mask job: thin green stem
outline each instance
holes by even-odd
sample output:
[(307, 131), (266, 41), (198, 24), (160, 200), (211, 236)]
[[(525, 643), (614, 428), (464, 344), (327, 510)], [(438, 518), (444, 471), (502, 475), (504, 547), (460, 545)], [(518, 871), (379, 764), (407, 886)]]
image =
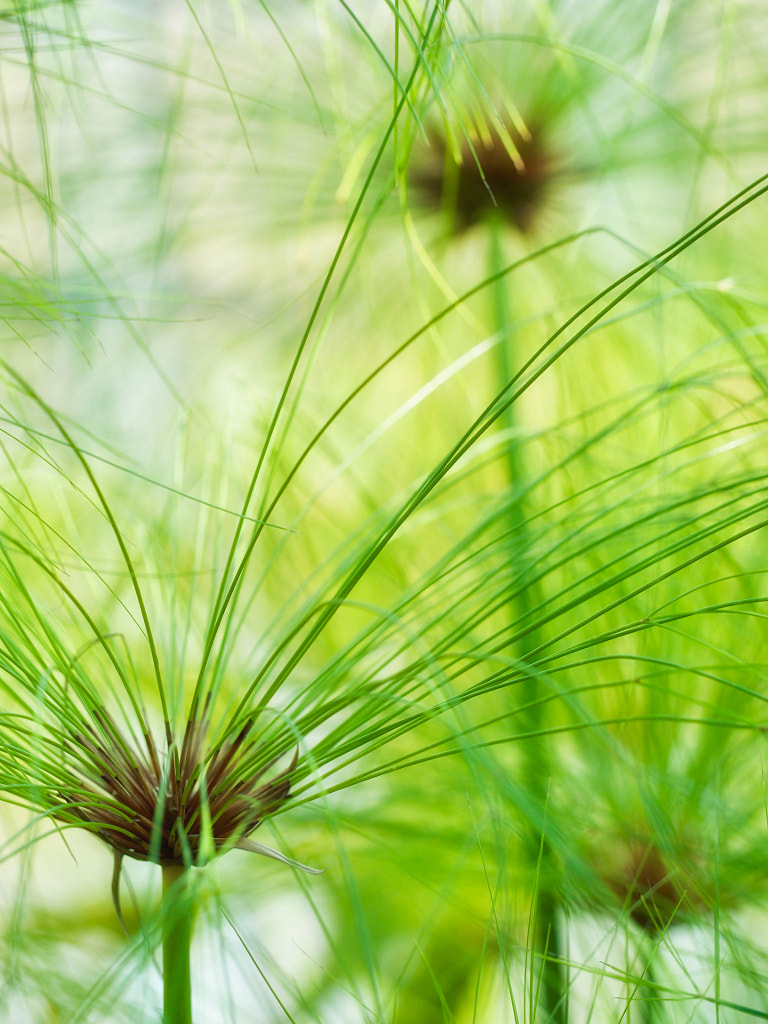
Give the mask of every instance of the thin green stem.
[(192, 1024), (190, 958), (193, 918), (189, 887), (189, 870), (183, 866), (170, 865), (163, 867), (162, 935), (163, 947), (163, 1024)]
[[(559, 905), (556, 862), (548, 837), (539, 831), (546, 819), (549, 782), (548, 753), (540, 738), (533, 746), (529, 741), (524, 747), (526, 760), (524, 768), (530, 788), (536, 799), (538, 820), (533, 822), (531, 838), (532, 849), (541, 838), (540, 860), (542, 871), (540, 876), (534, 942), (541, 959), (542, 991), (546, 1009), (553, 1024), (567, 1024), (567, 993), (558, 961), (561, 943), (558, 913)], [(528, 550), (530, 539), (524, 502), (527, 476), (521, 441), (516, 437), (517, 428), (515, 404), (508, 403), (500, 416), (500, 426), (509, 434), (504, 449), (510, 490), (519, 496), (507, 506), (510, 522), (510, 558), (514, 561)], [(501, 243), (502, 221), (498, 215), (491, 218), (488, 225), (490, 242), (489, 279), (494, 282), (491, 293), (495, 330), (499, 336), (496, 348), (496, 369), (501, 389), (506, 388), (513, 376), (509, 345), (513, 322), (508, 299), (508, 282), (499, 275), (505, 264)], [(542, 727), (542, 703), (538, 700), (539, 683), (535, 674), (526, 671), (520, 684), (520, 704), (527, 709), (520, 719), (522, 732), (536, 735)], [(540, 602), (536, 580), (529, 580), (510, 601), (513, 621), (527, 622)], [(526, 664), (539, 642), (538, 631), (534, 631), (518, 640), (518, 658)]]

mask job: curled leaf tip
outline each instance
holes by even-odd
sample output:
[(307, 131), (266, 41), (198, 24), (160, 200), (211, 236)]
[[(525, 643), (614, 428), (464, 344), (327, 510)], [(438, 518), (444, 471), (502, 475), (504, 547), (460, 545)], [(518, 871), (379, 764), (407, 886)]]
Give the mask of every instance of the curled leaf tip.
[(111, 891), (113, 902), (118, 919), (127, 937), (128, 931), (121, 911), (119, 885), (123, 858), (123, 854), (115, 849), (114, 854), (114, 865), (111, 886)]

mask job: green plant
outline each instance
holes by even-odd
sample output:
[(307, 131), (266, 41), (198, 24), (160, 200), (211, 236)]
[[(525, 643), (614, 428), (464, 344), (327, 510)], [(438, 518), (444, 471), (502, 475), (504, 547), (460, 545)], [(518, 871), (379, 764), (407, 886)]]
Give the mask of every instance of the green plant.
[[(647, 1017), (658, 1000), (765, 1012), (759, 943), (746, 944), (731, 911), (761, 897), (763, 668), (760, 639), (739, 626), (762, 618), (764, 299), (758, 274), (765, 179), (746, 174), (763, 138), (731, 124), (721, 138), (717, 112), (743, 95), (728, 82), (729, 50), (751, 16), (724, 5), (707, 113), (664, 81), (672, 65), (691, 66), (687, 36), (701, 3), (631, 12), (625, 3), (598, 4), (585, 15), (538, 4), (523, 25), (496, 22), (491, 11), (394, 4), (381, 17), (344, 7), (233, 9), (231, 22), (189, 4), (158, 35), (103, 39), (85, 7), (15, 8), (8, 24), (20, 48), (6, 110), (16, 136), (3, 164), (18, 228), (4, 280), (9, 302), (3, 407), (5, 520), (0, 537), (1, 788), (36, 817), (5, 845), (9, 859), (51, 830), (66, 842), (84, 827), (115, 852), (114, 894), (123, 855), (163, 865), (163, 900), (140, 891), (125, 917), (132, 933), (89, 992), (43, 993), (34, 1013), (76, 1020), (154, 1012), (151, 995), (131, 1004), (130, 972), (140, 976), (163, 941), (166, 1022), (191, 1020), (190, 941), (197, 916), (241, 940), (251, 974), (265, 978), (274, 1019), (333, 1019), (345, 997), (359, 1019), (601, 1019), (610, 985), (622, 985), (629, 1015)], [(220, 853), (237, 848), (327, 870), (317, 881), (281, 866), (269, 883), (302, 892), (323, 931), (327, 975), (298, 981), (213, 897)], [(669, 972), (683, 915), (715, 926), (711, 989)], [(593, 915), (627, 955), (623, 962), (576, 952), (579, 922)], [(729, 957), (750, 984), (746, 996), (723, 995)], [(514, 200), (526, 160), (536, 164), (537, 188)], [(67, 169), (58, 144), (75, 136), (87, 145)], [(508, 205), (479, 202), (513, 176)], [(132, 158), (136, 168), (121, 191), (114, 172)], [(9, 941), (24, 965), (23, 927)], [(242, 1019), (234, 995), (221, 1018)], [(125, 229), (104, 228), (105, 207)], [(666, 216), (652, 217), (661, 186)], [(255, 841), (271, 828), (275, 850)]]

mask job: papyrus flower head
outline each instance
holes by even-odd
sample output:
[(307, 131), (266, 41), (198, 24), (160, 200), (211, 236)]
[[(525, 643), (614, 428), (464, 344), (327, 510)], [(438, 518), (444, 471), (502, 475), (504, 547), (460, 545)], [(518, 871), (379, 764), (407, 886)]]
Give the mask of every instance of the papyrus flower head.
[(454, 215), (457, 229), (465, 229), (492, 215), (499, 216), (524, 233), (530, 229), (543, 203), (555, 169), (553, 159), (539, 128), (531, 129), (522, 124), (517, 128), (500, 120), (487, 124), (482, 132), (466, 133), (459, 146), (451, 146), (440, 135), (434, 139), (428, 159), (414, 163), (412, 183), (425, 203), (446, 208)]
[(200, 865), (216, 853), (230, 846), (276, 856), (274, 852), (247, 838), (268, 815), (278, 809), (290, 794), (290, 776), (298, 761), (297, 751), (286, 768), (276, 772), (277, 757), (265, 762), (253, 738), (251, 718), (235, 733), (210, 746), (206, 745), (206, 719), (189, 718), (181, 744), (171, 736), (166, 753), (161, 754), (149, 730), (145, 733), (143, 751), (124, 737), (112, 716), (104, 708), (93, 710), (94, 724), (68, 738), (64, 747), (76, 766), (73, 771), (79, 785), (57, 793), (61, 800), (55, 815), (65, 821), (82, 822), (120, 855), (167, 865)]

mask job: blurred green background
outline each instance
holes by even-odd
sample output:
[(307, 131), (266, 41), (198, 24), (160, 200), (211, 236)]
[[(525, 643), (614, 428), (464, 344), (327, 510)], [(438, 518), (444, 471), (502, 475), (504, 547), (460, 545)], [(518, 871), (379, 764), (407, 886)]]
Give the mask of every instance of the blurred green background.
[[(132, 720), (105, 649), (113, 649), (154, 727), (162, 717), (137, 589), (146, 603), (172, 720), (183, 728), (199, 668), (221, 737), (243, 707), (256, 709), (263, 748), (300, 751), (291, 797), (255, 838), (320, 870), (316, 877), (238, 850), (194, 872), (199, 911), (193, 953), (195, 1020), (210, 1022), (666, 1022), (768, 1019), (765, 790), (766, 406), (765, 172), (768, 11), (749, 0), (426, 3), (270, 2), (7, 2), (0, 4), (0, 306), (3, 363), (0, 571), (3, 772), (0, 1008), (8, 1021), (158, 1021), (157, 868), (136, 862), (123, 866), (124, 935), (112, 904), (110, 852), (96, 837), (56, 823), (34, 751), (63, 721), (52, 694), (67, 653), (107, 707)], [(31, 665), (23, 696), (9, 650)], [(232, 584), (232, 603), (215, 631), (220, 595)]]

